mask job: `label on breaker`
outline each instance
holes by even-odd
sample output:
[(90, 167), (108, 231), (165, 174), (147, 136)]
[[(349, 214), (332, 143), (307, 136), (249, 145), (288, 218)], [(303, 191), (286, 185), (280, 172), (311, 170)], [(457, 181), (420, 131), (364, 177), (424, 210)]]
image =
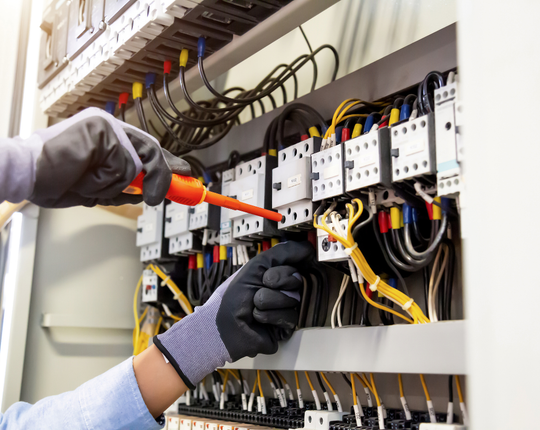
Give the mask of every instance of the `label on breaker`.
[(175, 221), (179, 221), (183, 220), (185, 216), (185, 212), (182, 212), (175, 214), (174, 219)]
[(340, 166), (331, 166), (323, 170), (323, 178), (325, 179), (329, 179), (338, 176), (340, 173)]
[(376, 158), (375, 154), (368, 154), (357, 158), (358, 163), (358, 167), (364, 167), (372, 164), (375, 163), (376, 159)]
[(425, 147), (425, 143), (424, 139), (418, 139), (408, 144), (404, 149), (404, 155), (408, 156), (419, 152), (423, 151)]
[(230, 221), (225, 222), (221, 223), (221, 229), (224, 230), (232, 227), (232, 222)]
[(252, 189), (248, 189), (250, 190), (243, 191), (241, 195), (241, 200), (243, 201), (248, 200), (252, 198), (253, 198), (254, 192), (254, 190)]
[(206, 211), (207, 209), (207, 205), (201, 204), (196, 207), (196, 213), (202, 213)]
[(299, 408), (303, 408), (304, 407), (304, 403), (302, 395), (302, 392), (300, 388), (298, 388), (297, 391), (298, 398), (298, 402)]
[(357, 427), (361, 427), (363, 425), (362, 422), (362, 416), (360, 413), (360, 409), (358, 405), (353, 405), (355, 416)]
[(143, 229), (146, 233), (147, 232), (153, 231), (154, 227), (153, 223), (149, 223), (145, 225), (144, 225)]
[(241, 394), (242, 404), (242, 409), (246, 411), (248, 410), (248, 408), (247, 397), (245, 393), (243, 393)]
[(302, 182), (302, 175), (300, 174), (298, 174), (294, 176), (288, 178), (287, 182), (288, 186), (288, 188), (294, 187), (300, 185)]

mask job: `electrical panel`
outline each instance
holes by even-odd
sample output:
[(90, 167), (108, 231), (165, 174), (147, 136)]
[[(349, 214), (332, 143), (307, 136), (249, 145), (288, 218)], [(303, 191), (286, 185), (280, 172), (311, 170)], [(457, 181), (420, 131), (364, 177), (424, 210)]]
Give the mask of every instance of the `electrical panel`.
[(314, 153), (311, 158), (312, 166), (312, 174), (313, 200), (315, 202), (339, 196), (343, 194), (345, 189), (343, 178), (343, 144), (338, 144), (327, 149)]
[(391, 145), (392, 167), (393, 172), (392, 179), (395, 182), (411, 179), (423, 175), (432, 175), (436, 174), (434, 115), (430, 113), (405, 123), (391, 127)]
[(462, 191), (462, 181), (460, 163), (462, 149), (460, 144), (459, 130), (457, 126), (457, 119), (458, 83), (455, 81), (441, 88), (434, 90), (435, 112), (436, 148), (437, 170), (437, 192), (439, 196), (452, 194)]
[(314, 137), (283, 149), (278, 154), (278, 167), (272, 170), (272, 207), (284, 216), (282, 222), (277, 225), (281, 230), (306, 224), (311, 228), (313, 217), (312, 189), (311, 180), (311, 155), (320, 149), (321, 139)]
[(164, 235), (169, 241), (169, 253), (172, 255), (180, 255), (189, 254), (202, 251), (201, 238), (189, 231), (191, 214), (190, 213), (192, 208), (172, 202), (166, 206), (165, 213), (165, 226)]
[(141, 248), (140, 253), (140, 260), (144, 262), (156, 260), (166, 255), (163, 249), (164, 240), (163, 233), (164, 209), (164, 203), (152, 207), (144, 204), (143, 209), (143, 214), (138, 217), (137, 222), (137, 235), (136, 246)]
[(208, 55), (222, 48), (232, 40), (233, 36), (243, 34), (287, 4), (282, 2), (242, 1), (232, 1), (150, 0), (146, 2), (131, 0), (73, 0), (53, 2), (46, 8), (41, 27), (43, 31), (40, 55), (39, 85), (42, 90), (40, 98), (41, 109), (49, 116), (68, 117), (87, 107), (104, 107), (108, 101), (116, 101), (122, 92), (131, 92), (131, 86), (136, 81), (144, 81), (144, 76), (131, 75), (126, 72), (143, 65), (145, 73), (163, 70), (163, 61), (171, 61), (176, 71), (180, 50), (185, 48), (191, 51), (188, 68), (196, 64), (197, 38), (205, 36)]
[(345, 142), (345, 164), (346, 192), (372, 187), (390, 187), (392, 176), (391, 167), (389, 162), (390, 158), (390, 130), (387, 128), (382, 128), (349, 140)]
[[(229, 190), (230, 195), (243, 202), (252, 205), (269, 209), (271, 208), (272, 170), (277, 165), (276, 157), (268, 156), (262, 156), (250, 161), (239, 164), (235, 169), (236, 180), (231, 182)], [(235, 211), (229, 211), (230, 217), (233, 223), (233, 238), (237, 239), (252, 240), (258, 237), (272, 237), (278, 232), (274, 222), (262, 218), (257, 216)]]

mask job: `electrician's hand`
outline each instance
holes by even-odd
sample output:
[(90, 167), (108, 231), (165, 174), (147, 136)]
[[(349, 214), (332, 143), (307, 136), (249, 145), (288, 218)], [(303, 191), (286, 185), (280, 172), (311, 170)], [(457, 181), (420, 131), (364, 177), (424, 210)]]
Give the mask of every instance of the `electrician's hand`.
[(247, 356), (254, 357), (259, 353), (272, 354), (278, 350), (278, 341), (290, 338), (298, 319), (299, 294), (302, 284), (302, 279), (298, 273), (300, 268), (307, 267), (316, 253), (310, 243), (287, 242), (273, 247), (255, 257), (217, 289), (204, 306), (197, 307), (194, 313), (183, 319), (166, 332), (154, 338), (154, 343), (171, 363), (187, 385), (192, 388), (208, 374), (227, 362), (233, 362)]
[[(154, 206), (162, 202), (168, 190), (173, 173), (188, 176), (192, 173), (188, 163), (164, 150), (153, 137), (97, 108), (90, 108), (60, 123), (35, 133), (42, 143), (41, 152), (36, 160), (34, 189), (28, 200), (42, 207), (62, 208), (79, 205), (85, 206), (135, 204), (144, 200), (148, 205)], [(126, 194), (122, 192), (141, 171), (145, 172), (143, 195), (139, 196)]]

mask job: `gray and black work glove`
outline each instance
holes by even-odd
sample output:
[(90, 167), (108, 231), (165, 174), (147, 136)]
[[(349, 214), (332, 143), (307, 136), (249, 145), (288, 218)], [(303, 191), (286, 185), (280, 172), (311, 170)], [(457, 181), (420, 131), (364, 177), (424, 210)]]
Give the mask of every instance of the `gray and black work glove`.
[(298, 271), (302, 267), (306, 267), (314, 258), (315, 252), (310, 243), (287, 242), (275, 246), (269, 250), (258, 255), (232, 276), (216, 290), (205, 305), (196, 308), (194, 313), (184, 318), (165, 333), (154, 337), (154, 343), (174, 367), (185, 383), (191, 389), (207, 375), (227, 362), (233, 362), (247, 356), (254, 357), (258, 354), (272, 354), (278, 351), (278, 342), (290, 338), (298, 321), (299, 292), (303, 283)]
[[(152, 207), (163, 201), (170, 185), (172, 174), (191, 175), (190, 164), (160, 148), (158, 141), (151, 136), (117, 119), (111, 115), (97, 108), (89, 108), (74, 116), (49, 128), (38, 131), (29, 139), (34, 171), (23, 173), (28, 181), (28, 175), (34, 180), (26, 185), (29, 194), (22, 197), (42, 207), (61, 208), (79, 205), (90, 207), (97, 205), (119, 205), (129, 203), (138, 203), (143, 200)], [(142, 170), (146, 173), (142, 196), (130, 195), (122, 192)], [(12, 173), (17, 176), (17, 170)]]

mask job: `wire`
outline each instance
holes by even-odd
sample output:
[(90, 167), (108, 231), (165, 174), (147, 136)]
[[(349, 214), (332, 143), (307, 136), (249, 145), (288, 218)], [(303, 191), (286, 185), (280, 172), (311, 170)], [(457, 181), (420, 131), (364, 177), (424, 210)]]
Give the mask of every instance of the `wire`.
[(402, 379), (402, 375), (400, 372), (398, 375), (399, 390), (400, 392), (400, 397), (404, 397), (404, 392)]
[(300, 387), (298, 373), (297, 371), (294, 371), (295, 378), (296, 384), (296, 388), (299, 389), (300, 389)]
[(431, 401), (431, 400), (425, 379), (423, 374), (419, 374), (420, 378), (425, 395), (426, 399), (427, 402)]
[(163, 319), (160, 315), (160, 319), (159, 317), (154, 334), (154, 336), (157, 336), (159, 334), (159, 330), (160, 330)]
[(456, 386), (459, 400), (460, 403), (464, 403), (464, 399), (461, 386), (459, 375), (455, 375)]
[(325, 376), (323, 372), (319, 372), (319, 373), (323, 379), (326, 384), (327, 385), (334, 396), (336, 395), (336, 392), (333, 387), (330, 383), (326, 376)]
[(354, 378), (354, 375), (351, 371), (350, 376), (350, 383), (345, 376), (346, 375), (343, 375), (347, 381), (348, 381), (351, 386), (353, 399), (353, 404), (356, 405), (358, 404), (357, 399), (357, 395)]
[(315, 390), (312, 383), (308, 373), (306, 370), (305, 372), (304, 372), (310, 388), (312, 392), (315, 391)]
[(371, 388), (373, 393), (374, 394), (377, 405), (379, 407), (381, 406), (381, 402), (379, 397), (377, 391), (374, 379), (373, 373), (370, 373), (371, 384)]
[[(318, 75), (318, 67), (315, 58), (312, 59), (313, 69), (313, 80), (311, 88), (311, 92), (315, 91)], [(306, 43), (311, 54), (312, 52), (313, 54), (313, 50), (309, 41), (301, 25), (299, 28)]]
[(262, 388), (260, 374), (260, 370), (257, 370), (257, 381), (259, 389), (260, 397), (264, 397), (263, 391)]

